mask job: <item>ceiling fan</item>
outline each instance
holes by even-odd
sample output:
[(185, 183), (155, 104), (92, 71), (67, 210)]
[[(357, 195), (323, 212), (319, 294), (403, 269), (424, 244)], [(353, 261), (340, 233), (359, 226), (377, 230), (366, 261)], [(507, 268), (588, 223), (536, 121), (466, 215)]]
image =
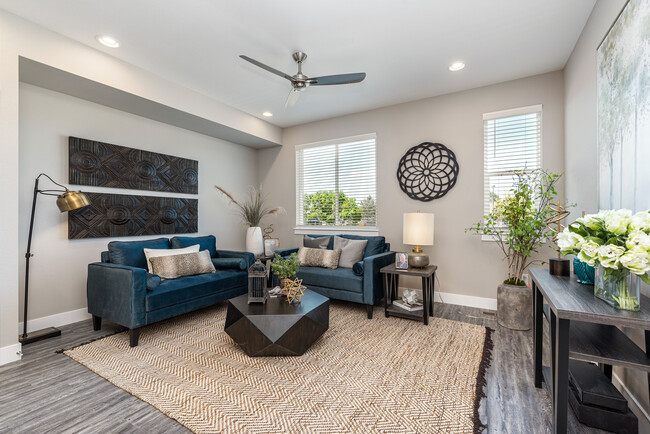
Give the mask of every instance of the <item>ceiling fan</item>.
[(253, 64), (274, 74), (284, 78), (291, 82), (292, 88), (285, 103), (285, 107), (292, 107), (297, 101), (301, 91), (305, 90), (309, 86), (337, 85), (344, 84), (357, 83), (363, 81), (366, 76), (365, 72), (333, 75), (317, 77), (308, 77), (302, 73), (302, 63), (307, 59), (307, 54), (303, 52), (295, 52), (292, 56), (294, 60), (298, 65), (298, 71), (295, 75), (291, 76), (278, 70), (264, 64), (245, 55), (240, 55), (241, 58)]

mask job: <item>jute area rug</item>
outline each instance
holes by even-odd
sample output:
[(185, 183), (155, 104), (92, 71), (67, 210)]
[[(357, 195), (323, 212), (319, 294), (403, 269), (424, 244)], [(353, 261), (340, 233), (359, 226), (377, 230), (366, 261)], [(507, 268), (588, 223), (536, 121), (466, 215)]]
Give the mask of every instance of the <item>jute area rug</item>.
[(117, 386), (150, 404), (195, 432), (218, 433), (434, 433), (473, 433), (484, 429), (478, 416), (479, 401), (484, 396), (485, 372), (490, 362), (491, 330), (484, 327), (432, 317), (428, 327), (413, 321), (385, 317), (376, 310), (374, 319), (368, 321), (364, 309), (348, 304), (331, 304), (330, 329), (303, 356), (251, 358), (245, 355), (224, 331), (226, 304), (213, 307), (143, 328), (138, 348), (130, 348), (127, 333), (120, 333), (65, 351), (67, 355)]

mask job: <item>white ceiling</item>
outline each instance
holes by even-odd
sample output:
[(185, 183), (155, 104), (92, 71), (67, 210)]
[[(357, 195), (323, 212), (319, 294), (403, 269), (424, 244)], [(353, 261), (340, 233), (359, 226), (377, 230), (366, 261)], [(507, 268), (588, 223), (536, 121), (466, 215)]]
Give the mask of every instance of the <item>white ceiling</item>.
[[(562, 69), (566, 63), (596, 0), (331, 0), (319, 3), (290, 0), (175, 0), (110, 0), (0, 0), (1, 8), (258, 117), (267, 110), (275, 114), (268, 122), (284, 127)], [(309, 54), (302, 72), (314, 76), (366, 71), (367, 79), (359, 84), (307, 88), (294, 108), (283, 108), (290, 86), (288, 81), (249, 64), (237, 56), (244, 54), (292, 75), (297, 71), (290, 54), (298, 49)], [(121, 47), (114, 50), (101, 45), (94, 39), (97, 34), (108, 34), (119, 40)], [(457, 59), (468, 64), (464, 70), (453, 74), (446, 68)]]

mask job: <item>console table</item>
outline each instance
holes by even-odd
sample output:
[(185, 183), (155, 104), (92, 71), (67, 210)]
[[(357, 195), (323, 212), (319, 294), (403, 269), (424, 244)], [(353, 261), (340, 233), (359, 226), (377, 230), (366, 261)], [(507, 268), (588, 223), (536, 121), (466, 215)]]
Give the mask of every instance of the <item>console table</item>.
[[(568, 389), (568, 366), (569, 358), (595, 362), (605, 366), (605, 371), (611, 379), (611, 366), (614, 365), (646, 371), (650, 377), (650, 309), (650, 298), (641, 296), (641, 310), (637, 312), (618, 310), (593, 295), (593, 286), (579, 284), (575, 276), (566, 277), (550, 275), (547, 269), (530, 269), (532, 279), (534, 319), (534, 379), (536, 388), (541, 388), (542, 379), (550, 386), (553, 412), (553, 432), (558, 433), (567, 433)], [(548, 313), (550, 328), (551, 368), (542, 367), (543, 331), (543, 324), (545, 301), (548, 305)], [(616, 326), (641, 329), (645, 331), (645, 351), (640, 348)]]

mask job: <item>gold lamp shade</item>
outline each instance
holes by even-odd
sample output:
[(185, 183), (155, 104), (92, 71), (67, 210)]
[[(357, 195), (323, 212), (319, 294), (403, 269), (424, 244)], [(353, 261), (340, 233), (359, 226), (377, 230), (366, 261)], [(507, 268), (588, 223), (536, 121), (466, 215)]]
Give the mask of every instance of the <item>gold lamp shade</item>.
[(72, 191), (66, 190), (65, 192), (57, 197), (56, 203), (61, 212), (66, 212), (81, 208), (90, 205), (90, 201), (86, 194), (80, 191)]

